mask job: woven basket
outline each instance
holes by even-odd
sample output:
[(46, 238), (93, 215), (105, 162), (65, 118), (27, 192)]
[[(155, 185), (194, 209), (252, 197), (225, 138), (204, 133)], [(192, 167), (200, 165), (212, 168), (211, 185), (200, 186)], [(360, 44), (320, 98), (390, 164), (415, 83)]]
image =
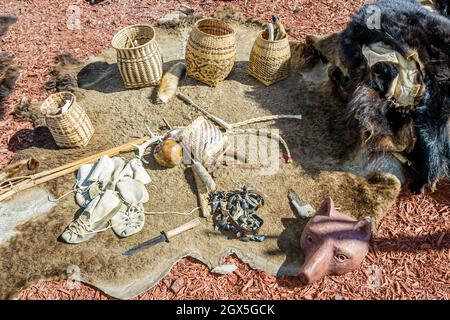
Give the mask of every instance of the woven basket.
[(117, 64), (126, 88), (139, 88), (158, 85), (162, 76), (163, 70), (163, 60), (161, 55), (159, 46), (155, 38), (155, 30), (150, 25), (132, 25), (121, 30), (113, 37), (112, 44), (117, 53)]
[(267, 40), (268, 35), (268, 31), (262, 31), (258, 36), (253, 46), (250, 54), (248, 72), (249, 74), (257, 79), (267, 86), (287, 78), (289, 75), (290, 62), (291, 54), (289, 42), (287, 36), (280, 40), (272, 41)]
[[(94, 132), (94, 129), (90, 120), (83, 108), (79, 106), (74, 95), (69, 92), (60, 92), (51, 95), (44, 101), (41, 107), (41, 111), (44, 115), (46, 124), (59, 147), (64, 148), (85, 147), (89, 142)], [(61, 113), (61, 109), (65, 104), (67, 100), (72, 101), (67, 111)]]
[(234, 30), (226, 23), (216, 19), (208, 18), (197, 21), (189, 37), (186, 49), (186, 57), (185, 55), (187, 75), (208, 85), (215, 86), (225, 79), (232, 70), (236, 57), (235, 34)]

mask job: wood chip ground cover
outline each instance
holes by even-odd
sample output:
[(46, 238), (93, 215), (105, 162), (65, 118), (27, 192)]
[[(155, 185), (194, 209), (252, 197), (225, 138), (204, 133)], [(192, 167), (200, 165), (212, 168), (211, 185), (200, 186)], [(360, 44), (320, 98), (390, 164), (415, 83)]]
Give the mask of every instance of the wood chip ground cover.
[[(384, 218), (376, 236), (372, 241), (371, 250), (360, 269), (346, 275), (328, 277), (312, 285), (302, 286), (296, 277), (276, 278), (252, 269), (234, 256), (227, 257), (226, 263), (235, 263), (239, 269), (227, 275), (212, 274), (204, 264), (189, 258), (181, 260), (158, 285), (136, 299), (448, 299), (450, 291), (449, 276), (450, 246), (450, 184), (442, 183), (433, 195), (412, 195), (406, 191), (402, 193), (396, 204)], [(148, 1), (108, 0), (91, 7), (87, 1), (59, 1), (57, 6), (51, 0), (17, 1), (0, 0), (3, 15), (17, 15), (19, 19), (1, 39), (1, 52), (14, 54), (13, 64), (21, 66), (23, 71), (11, 96), (4, 101), (5, 114), (0, 123), (0, 167), (8, 163), (15, 151), (27, 147), (32, 139), (31, 124), (14, 118), (11, 112), (24, 95), (39, 101), (49, 94), (42, 86), (49, 79), (55, 56), (62, 53), (69, 53), (81, 59), (96, 55), (110, 46), (110, 40), (115, 32), (122, 27), (139, 22), (152, 23), (169, 12), (190, 7), (195, 10), (195, 14), (211, 15), (220, 7), (233, 5), (243, 17), (268, 22), (272, 13), (276, 13), (290, 30), (292, 39), (302, 40), (308, 34), (324, 35), (342, 29), (355, 11), (367, 0), (320, 0), (272, 1), (268, 3), (261, 0), (237, 1)], [(22, 292), (20, 299), (110, 299), (94, 288), (83, 285), (73, 288), (65, 281), (41, 283)], [(75, 4), (80, 10), (80, 28), (69, 29), (67, 23), (73, 13), (70, 6)]]

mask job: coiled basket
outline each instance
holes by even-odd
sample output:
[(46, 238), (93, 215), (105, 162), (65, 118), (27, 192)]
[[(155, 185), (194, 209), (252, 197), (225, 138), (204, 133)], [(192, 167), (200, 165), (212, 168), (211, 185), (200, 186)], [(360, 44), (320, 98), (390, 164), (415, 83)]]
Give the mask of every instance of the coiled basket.
[(191, 32), (187, 44), (185, 56), (187, 75), (210, 86), (215, 86), (224, 80), (229, 74), (233, 68), (236, 57), (235, 32), (232, 27), (226, 23), (216, 19), (208, 18), (197, 21)]
[(126, 88), (139, 88), (158, 85), (162, 76), (163, 70), (163, 60), (158, 43), (155, 38), (155, 31), (153, 27), (149, 25), (132, 25), (121, 30), (112, 38), (112, 45), (117, 53), (117, 62), (119, 70)]
[(287, 36), (279, 40), (268, 41), (268, 31), (262, 31), (258, 36), (253, 46), (250, 54), (248, 72), (249, 74), (267, 86), (275, 83), (287, 78), (289, 73), (291, 54), (289, 42)]
[[(79, 147), (79, 148), (87, 146), (94, 132), (94, 129), (90, 120), (84, 109), (77, 103), (75, 95), (69, 92), (61, 92), (51, 95), (45, 100), (41, 106), (41, 111), (45, 117), (45, 122), (53, 137), (57, 145), (62, 148), (72, 148)], [(68, 100), (71, 103), (66, 111), (62, 113), (62, 108)]]

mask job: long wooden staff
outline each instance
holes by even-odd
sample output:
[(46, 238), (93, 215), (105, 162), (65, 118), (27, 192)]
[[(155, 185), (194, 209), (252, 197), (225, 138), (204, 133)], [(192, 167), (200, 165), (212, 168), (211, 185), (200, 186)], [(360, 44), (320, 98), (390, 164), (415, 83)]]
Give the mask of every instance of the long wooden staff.
[[(105, 155), (112, 157), (121, 153), (133, 151), (136, 147), (133, 145), (138, 145), (142, 144), (150, 139), (148, 135), (144, 137), (137, 139), (125, 144), (87, 157), (61, 166), (53, 169), (48, 170), (32, 175), (24, 177), (26, 180), (14, 185), (13, 185), (8, 189), (0, 193), (0, 201), (2, 201), (21, 191), (29, 189), (35, 186), (65, 175), (72, 172), (76, 171), (81, 165), (94, 162)], [(155, 142), (161, 138), (160, 136), (151, 138), (151, 140), (155, 139)]]

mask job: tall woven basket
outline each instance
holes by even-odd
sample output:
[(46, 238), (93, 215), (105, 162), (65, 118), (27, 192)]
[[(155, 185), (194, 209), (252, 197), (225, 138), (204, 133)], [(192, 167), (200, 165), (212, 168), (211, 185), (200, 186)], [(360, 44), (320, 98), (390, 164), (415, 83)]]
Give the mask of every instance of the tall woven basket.
[(155, 38), (155, 31), (151, 25), (132, 25), (121, 30), (112, 38), (112, 45), (117, 53), (117, 64), (126, 88), (139, 88), (158, 85), (162, 76), (163, 70), (163, 61), (159, 46)]
[[(84, 110), (76, 101), (76, 96), (69, 92), (60, 92), (51, 95), (45, 100), (41, 106), (41, 111), (44, 115), (46, 124), (59, 147), (64, 148), (85, 147), (89, 142), (94, 132), (94, 129), (88, 116)], [(64, 112), (62, 112), (63, 107), (69, 102), (66, 101), (70, 101), (68, 109)]]
[(289, 42), (287, 36), (280, 40), (268, 41), (268, 31), (262, 31), (258, 36), (253, 46), (250, 54), (248, 72), (249, 74), (257, 79), (267, 86), (287, 78), (289, 75), (290, 62), (291, 54)]
[(224, 80), (229, 74), (233, 68), (236, 57), (235, 33), (231, 26), (219, 20), (208, 18), (197, 21), (189, 37), (186, 49), (186, 55), (185, 55), (187, 75), (204, 83), (210, 86), (215, 86)]

